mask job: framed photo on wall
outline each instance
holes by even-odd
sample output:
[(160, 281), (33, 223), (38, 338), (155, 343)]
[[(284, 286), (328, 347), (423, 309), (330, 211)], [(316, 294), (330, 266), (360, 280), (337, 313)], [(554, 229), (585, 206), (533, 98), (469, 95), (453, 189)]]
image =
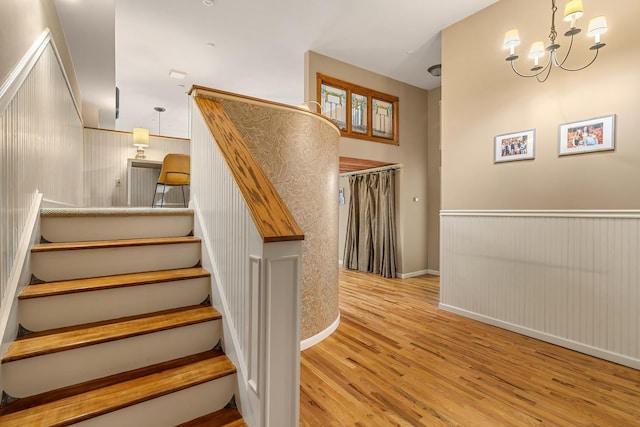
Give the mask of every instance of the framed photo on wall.
[(615, 114), (601, 117), (564, 124), (559, 125), (559, 145), (558, 147), (559, 155), (566, 155), (577, 154), (596, 151), (613, 150), (614, 146), (615, 120)]
[(535, 129), (530, 130), (522, 131), (506, 134), (499, 135), (495, 137), (494, 146), (494, 163), (520, 160), (535, 159)]

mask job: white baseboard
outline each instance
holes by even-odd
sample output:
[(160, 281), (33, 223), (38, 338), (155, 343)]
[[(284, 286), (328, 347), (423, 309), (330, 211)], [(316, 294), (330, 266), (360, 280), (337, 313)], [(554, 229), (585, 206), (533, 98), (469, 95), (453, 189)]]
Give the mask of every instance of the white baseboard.
[(440, 272), (436, 270), (425, 269), (427, 270), (422, 270), (414, 272), (406, 273), (400, 273), (395, 276), (402, 279), (404, 279), (411, 278), (424, 275), (431, 275), (440, 276)]
[(340, 312), (334, 322), (325, 329), (317, 334), (301, 341), (300, 346), (301, 351), (311, 347), (317, 344), (329, 336), (338, 328), (340, 321)]
[(560, 337), (518, 325), (448, 305), (440, 303), (439, 308), (446, 311), (484, 323), (527, 336), (556, 345), (626, 366), (636, 369), (640, 369), (640, 360), (600, 349)]

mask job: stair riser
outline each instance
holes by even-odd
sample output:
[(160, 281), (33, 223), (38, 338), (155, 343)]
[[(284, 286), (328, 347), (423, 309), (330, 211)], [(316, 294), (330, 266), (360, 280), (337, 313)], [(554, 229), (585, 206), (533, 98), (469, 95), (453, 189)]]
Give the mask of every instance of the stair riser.
[(10, 362), (2, 364), (2, 375), (4, 390), (13, 397), (22, 397), (78, 383), (201, 352), (212, 349), (221, 337), (222, 331), (221, 322), (216, 320), (100, 344)]
[(183, 268), (188, 268), (197, 265), (200, 259), (201, 249), (199, 243), (189, 243), (136, 246), (113, 248), (90, 249), (32, 252), (31, 257), (32, 273), (39, 279), (45, 281), (54, 281), (122, 274)]
[(105, 427), (122, 426), (151, 427), (174, 426), (222, 408), (227, 404), (234, 394), (237, 394), (237, 375), (233, 374), (205, 383), (116, 411), (76, 424), (73, 426), (92, 427)]
[(160, 216), (156, 215), (150, 216), (143, 216), (107, 216), (69, 217), (41, 217), (41, 233), (43, 238), (50, 242), (64, 242), (102, 240), (187, 236), (193, 231), (193, 217), (188, 215), (172, 216)]
[(200, 304), (206, 299), (210, 292), (210, 277), (201, 278), (102, 290), (20, 300), (18, 312), (20, 325), (33, 332), (49, 329), (119, 318), (169, 309)]

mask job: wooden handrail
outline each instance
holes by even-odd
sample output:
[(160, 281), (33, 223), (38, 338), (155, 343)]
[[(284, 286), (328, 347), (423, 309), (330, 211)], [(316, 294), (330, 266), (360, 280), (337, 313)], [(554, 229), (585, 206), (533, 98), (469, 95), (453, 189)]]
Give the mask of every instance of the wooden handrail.
[(196, 95), (194, 99), (230, 170), (244, 198), (258, 230), (264, 242), (303, 240), (304, 236), (302, 231), (273, 185), (250, 151), (236, 127), (219, 102), (203, 96)]

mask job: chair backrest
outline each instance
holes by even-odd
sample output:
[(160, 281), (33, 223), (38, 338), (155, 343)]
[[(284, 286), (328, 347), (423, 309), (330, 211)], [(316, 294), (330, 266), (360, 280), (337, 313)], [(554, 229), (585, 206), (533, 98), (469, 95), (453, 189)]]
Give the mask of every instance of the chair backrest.
[(170, 153), (164, 157), (162, 166), (158, 181), (159, 184), (174, 185), (190, 185), (190, 156), (185, 154), (180, 154)]

